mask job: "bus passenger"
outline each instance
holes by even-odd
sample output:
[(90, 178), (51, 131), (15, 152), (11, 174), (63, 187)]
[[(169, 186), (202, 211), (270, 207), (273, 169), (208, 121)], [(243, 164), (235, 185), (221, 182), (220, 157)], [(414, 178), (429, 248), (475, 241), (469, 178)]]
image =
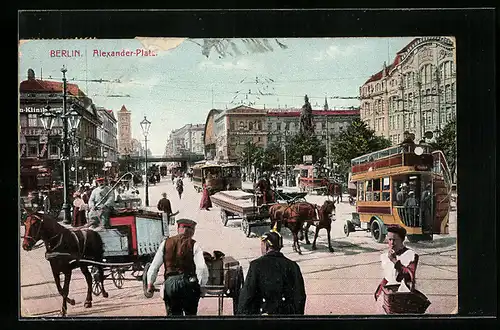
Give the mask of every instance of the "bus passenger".
[(400, 186), (400, 190), (397, 194), (396, 197), (396, 201), (397, 205), (401, 206), (404, 205), (405, 201), (407, 198), (407, 187), (406, 183), (402, 183)]
[(409, 220), (410, 225), (413, 226), (415, 225), (415, 221), (417, 221), (418, 214), (417, 211), (417, 201), (415, 197), (414, 191), (410, 191), (408, 197), (404, 203), (404, 206), (407, 220)]

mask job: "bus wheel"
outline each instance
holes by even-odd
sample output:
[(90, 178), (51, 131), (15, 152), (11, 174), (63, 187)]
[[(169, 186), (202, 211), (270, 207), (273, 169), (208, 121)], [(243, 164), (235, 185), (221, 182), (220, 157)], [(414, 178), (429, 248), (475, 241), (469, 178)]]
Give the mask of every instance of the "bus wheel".
[(347, 237), (348, 237), (351, 230), (350, 231), (350, 227), (349, 222), (351, 221), (346, 221), (346, 223), (344, 225), (344, 233), (346, 236)]
[(383, 243), (386, 235), (384, 234), (380, 225), (379, 221), (375, 220), (374, 219), (371, 225), (371, 233), (374, 240), (379, 243)]

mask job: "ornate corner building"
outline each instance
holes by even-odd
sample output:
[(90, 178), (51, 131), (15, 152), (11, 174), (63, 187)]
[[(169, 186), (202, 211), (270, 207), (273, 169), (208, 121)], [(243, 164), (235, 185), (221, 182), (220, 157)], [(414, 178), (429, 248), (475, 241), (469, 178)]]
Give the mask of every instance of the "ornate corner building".
[(415, 134), (416, 140), (420, 141), (424, 136), (438, 136), (443, 127), (456, 116), (456, 95), (455, 50), (454, 40), (446, 37), (422, 37), (415, 39), (397, 53), (393, 63), (388, 66), (384, 62), (382, 70), (373, 75), (360, 87), (361, 108), (360, 117), (377, 135), (386, 137), (394, 144), (402, 142), (404, 130)]

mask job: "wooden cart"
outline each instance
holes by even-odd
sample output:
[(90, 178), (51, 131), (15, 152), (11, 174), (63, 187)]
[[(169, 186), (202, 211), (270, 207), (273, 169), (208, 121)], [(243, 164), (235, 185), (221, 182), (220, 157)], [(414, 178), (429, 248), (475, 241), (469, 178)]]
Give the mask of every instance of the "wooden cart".
[(249, 237), (251, 232), (251, 228), (259, 226), (270, 226), (269, 213), (268, 214), (269, 205), (265, 204), (261, 205), (257, 205), (257, 200), (256, 195), (251, 193), (240, 190), (231, 190), (229, 191), (221, 191), (211, 196), (212, 203), (220, 207), (221, 211), (221, 219), (224, 226), (226, 226), (229, 220), (234, 220), (241, 219), (241, 227), (246, 236)]

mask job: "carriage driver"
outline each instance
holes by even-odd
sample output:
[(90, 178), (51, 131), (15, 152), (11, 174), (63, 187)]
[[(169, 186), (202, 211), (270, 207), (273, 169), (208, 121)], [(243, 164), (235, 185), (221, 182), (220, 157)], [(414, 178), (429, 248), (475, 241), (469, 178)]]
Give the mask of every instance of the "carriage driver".
[(110, 214), (114, 208), (115, 204), (115, 197), (114, 192), (106, 183), (104, 178), (97, 178), (96, 180), (98, 187), (93, 190), (90, 196), (88, 203), (89, 209), (90, 209), (89, 214), (90, 219), (89, 224), (90, 227), (100, 227), (109, 228)]
[(280, 234), (274, 230), (261, 236), (261, 251), (263, 255), (259, 258), (250, 262), (249, 269), (242, 289), (238, 301), (238, 314), (263, 315), (304, 315), (306, 299), (306, 295), (303, 277), (300, 268), (297, 263), (285, 257), (280, 251), (282, 247), (282, 238)]
[(167, 316), (196, 315), (201, 292), (200, 286), (205, 285), (208, 281), (208, 268), (205, 262), (202, 249), (199, 243), (192, 239), (195, 232), (196, 222), (188, 219), (180, 219), (177, 221), (178, 229), (178, 235), (167, 238), (161, 243), (155, 256), (147, 272), (147, 286), (149, 292), (153, 292), (157, 274), (162, 264), (164, 265), (164, 270), (163, 297), (165, 304)]

